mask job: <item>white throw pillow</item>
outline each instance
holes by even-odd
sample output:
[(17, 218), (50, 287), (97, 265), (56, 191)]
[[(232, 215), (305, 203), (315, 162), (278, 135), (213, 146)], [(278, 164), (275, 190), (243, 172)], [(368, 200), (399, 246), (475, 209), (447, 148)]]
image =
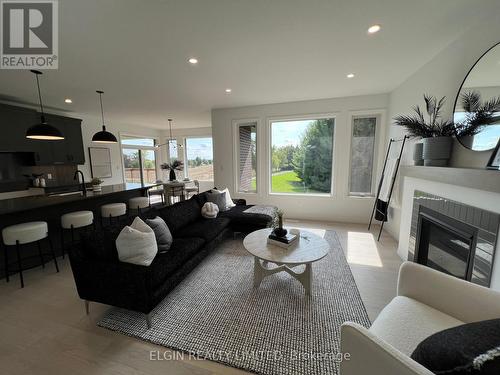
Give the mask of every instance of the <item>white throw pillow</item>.
[(116, 244), (118, 255), (120, 261), (139, 265), (148, 266), (151, 264), (157, 253), (158, 249), (155, 234), (151, 227), (150, 227), (138, 217), (136, 217), (131, 226), (125, 226), (120, 233), (116, 240)]
[(221, 191), (219, 190), (213, 189), (213, 191), (220, 192), (221, 194), (226, 193), (225, 197), (226, 199), (226, 210), (236, 206), (231, 197), (228, 188), (225, 188), (225, 189)]
[(212, 218), (216, 218), (219, 211), (219, 210), (218, 206), (214, 203), (210, 202), (206, 202), (202, 208), (201, 213), (201, 215), (205, 218), (211, 219)]

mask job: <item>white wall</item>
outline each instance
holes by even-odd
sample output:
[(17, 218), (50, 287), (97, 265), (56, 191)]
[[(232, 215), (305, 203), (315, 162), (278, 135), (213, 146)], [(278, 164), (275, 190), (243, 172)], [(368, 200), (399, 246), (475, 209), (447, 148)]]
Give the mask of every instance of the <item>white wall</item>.
[[(123, 162), (120, 144), (98, 144), (91, 141), (93, 135), (98, 131), (102, 130), (102, 122), (100, 117), (84, 116), (74, 115), (82, 120), (82, 133), (86, 163), (78, 167), (84, 174), (86, 181), (91, 181), (91, 172), (88, 147), (102, 147), (110, 149), (112, 164), (112, 177), (108, 178), (103, 178), (103, 185), (119, 184), (124, 182), (123, 169)], [(124, 134), (129, 135), (146, 136), (155, 138), (160, 141), (161, 135), (161, 131), (157, 129), (146, 128), (137, 125), (123, 124), (117, 124), (112, 119), (108, 119), (106, 129), (111, 132), (119, 139), (119, 136)], [(157, 167), (161, 164), (164, 159), (161, 151), (158, 154)]]
[[(405, 177), (403, 190), (401, 224), (399, 234), (398, 254), (403, 260), (407, 260), (413, 205), (413, 196), (415, 190), (419, 190), (466, 204), (475, 207), (497, 213), (500, 213), (500, 205), (494, 203), (500, 202), (500, 194), (469, 188), (420, 179)], [(491, 289), (500, 290), (500, 241), (497, 241), (496, 250), (491, 283)]]
[[(454, 101), (463, 80), (472, 66), (485, 51), (500, 41), (500, 16), (494, 13), (489, 20), (485, 20), (479, 25), (468, 30), (398, 87), (389, 94), (389, 120), (399, 114), (410, 114), (413, 105), (422, 103), (424, 92), (438, 97), (447, 96), (447, 101), (443, 116), (452, 119)], [(479, 168), (484, 168), (492, 152), (476, 152), (468, 150), (455, 141), (451, 163), (452, 167)], [(401, 219), (401, 208), (397, 200), (391, 205), (389, 221), (385, 227), (393, 237), (397, 239), (399, 234), (399, 223)], [(400, 127), (390, 126), (387, 138), (393, 137), (398, 138), (403, 135), (403, 131)], [(412, 143), (409, 144), (402, 162), (408, 165), (412, 164), (412, 154), (413, 150)]]
[[(273, 204), (284, 210), (287, 217), (292, 218), (353, 222), (367, 222), (373, 202), (373, 198), (360, 198), (348, 197), (348, 187), (350, 124), (349, 117), (351, 112), (369, 110), (385, 110), (388, 104), (388, 94), (306, 101), (212, 110), (212, 129), (214, 144), (215, 176), (215, 185), (220, 188), (228, 187), (234, 197), (246, 198), (249, 203), (258, 204)], [(269, 127), (268, 122), (270, 118), (324, 114), (336, 114), (334, 154), (334, 196), (273, 195), (269, 194), (270, 175), (269, 170)], [(233, 121), (243, 119), (258, 119), (258, 194), (237, 193), (235, 185), (235, 171), (233, 133)], [(383, 152), (379, 152), (380, 159), (375, 163), (380, 170)], [(382, 119), (382, 126), (380, 130), (384, 131), (385, 125)], [(381, 136), (382, 141), (386, 135)]]

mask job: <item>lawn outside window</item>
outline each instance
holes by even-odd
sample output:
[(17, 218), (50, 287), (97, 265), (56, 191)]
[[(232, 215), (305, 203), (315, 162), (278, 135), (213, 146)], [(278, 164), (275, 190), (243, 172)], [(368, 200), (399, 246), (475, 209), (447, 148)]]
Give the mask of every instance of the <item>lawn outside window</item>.
[(332, 192), (333, 168), (333, 153), (335, 120), (334, 116), (322, 117), (315, 117), (296, 119), (276, 120), (270, 121), (270, 133), (271, 139), (270, 146), (270, 170), (271, 174), (270, 189), (270, 194), (297, 195), (330, 196)]

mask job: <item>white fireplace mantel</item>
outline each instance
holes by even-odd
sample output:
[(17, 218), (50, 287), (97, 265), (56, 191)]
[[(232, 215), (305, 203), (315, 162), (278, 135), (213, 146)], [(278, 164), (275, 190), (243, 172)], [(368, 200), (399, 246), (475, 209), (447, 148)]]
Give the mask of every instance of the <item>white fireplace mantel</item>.
[(486, 191), (500, 194), (500, 171), (494, 170), (462, 168), (438, 167), (412, 166), (402, 166), (400, 172), (400, 177), (408, 177), (432, 181)]

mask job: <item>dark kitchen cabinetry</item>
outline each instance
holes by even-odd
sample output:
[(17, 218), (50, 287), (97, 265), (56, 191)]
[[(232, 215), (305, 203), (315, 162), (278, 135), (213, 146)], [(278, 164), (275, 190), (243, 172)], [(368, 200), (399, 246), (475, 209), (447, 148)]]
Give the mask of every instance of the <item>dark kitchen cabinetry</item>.
[(45, 115), (47, 122), (58, 128), (65, 136), (65, 140), (55, 141), (44, 141), (28, 139), (25, 137), (26, 131), (29, 127), (40, 121), (40, 114), (33, 110), (25, 108), (0, 104), (0, 152), (32, 152), (34, 156), (34, 164), (39, 165), (85, 164), (85, 157), (81, 129), (81, 120), (67, 117), (49, 114)]
[(52, 163), (49, 164), (84, 164), (85, 160), (81, 128), (81, 120), (55, 115), (46, 115), (47, 122), (59, 129), (65, 137), (65, 139), (61, 141), (52, 141), (49, 143)]
[(36, 111), (18, 107), (0, 104), (0, 151), (5, 152), (30, 152), (30, 146), (25, 136), (27, 129), (38, 121)]

